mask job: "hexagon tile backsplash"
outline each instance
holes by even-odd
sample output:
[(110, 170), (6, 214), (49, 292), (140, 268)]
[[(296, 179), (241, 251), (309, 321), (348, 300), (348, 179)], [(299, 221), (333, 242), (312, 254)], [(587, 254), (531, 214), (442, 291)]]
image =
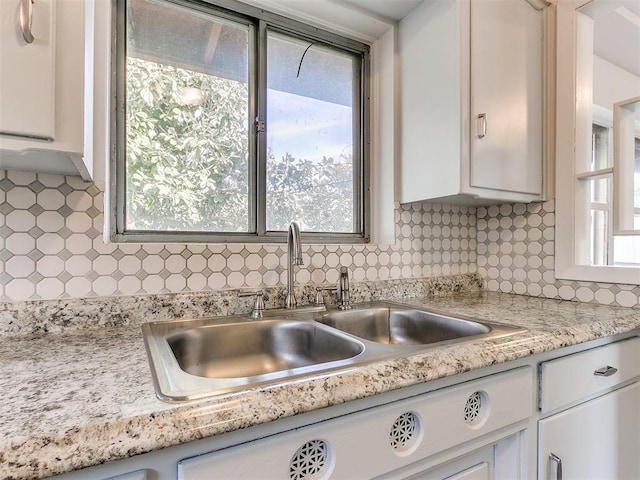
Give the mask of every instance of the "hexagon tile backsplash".
[[(0, 301), (9, 302), (25, 300), (78, 298), (123, 295), (198, 292), (234, 288), (272, 287), (286, 284), (286, 246), (275, 244), (189, 244), (103, 244), (103, 194), (95, 185), (83, 182), (77, 177), (0, 170)], [(303, 245), (305, 265), (299, 269), (296, 276), (298, 285), (337, 283), (340, 265), (348, 266), (354, 282), (432, 277), (476, 272), (481, 275), (488, 290), (570, 300), (635, 307), (640, 307), (640, 286), (555, 280), (554, 271), (554, 201), (541, 204), (509, 204), (478, 208), (422, 203), (399, 206), (396, 210), (396, 241), (394, 245)]]
[[(94, 184), (82, 182), (78, 177), (0, 170), (0, 301), (9, 301), (208, 291), (230, 288), (272, 287), (286, 284), (286, 245), (272, 244), (105, 244), (102, 239), (103, 219), (103, 194)], [(337, 283), (341, 264), (347, 266), (354, 282), (474, 273), (476, 268), (475, 208), (418, 203), (396, 208), (396, 241), (394, 245), (303, 245), (305, 265), (297, 269), (296, 280), (299, 285)]]

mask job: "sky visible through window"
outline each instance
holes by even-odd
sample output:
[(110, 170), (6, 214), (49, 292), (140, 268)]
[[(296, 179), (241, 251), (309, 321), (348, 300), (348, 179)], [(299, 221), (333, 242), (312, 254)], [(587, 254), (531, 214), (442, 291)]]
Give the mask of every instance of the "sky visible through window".
[(273, 152), (275, 159), (279, 160), (287, 153), (295, 158), (310, 160), (316, 162), (325, 157), (331, 157), (337, 160), (343, 155), (347, 156), (352, 154), (352, 111), (351, 107), (319, 100), (290, 93), (270, 89), (268, 93), (269, 97), (268, 112), (268, 143)]

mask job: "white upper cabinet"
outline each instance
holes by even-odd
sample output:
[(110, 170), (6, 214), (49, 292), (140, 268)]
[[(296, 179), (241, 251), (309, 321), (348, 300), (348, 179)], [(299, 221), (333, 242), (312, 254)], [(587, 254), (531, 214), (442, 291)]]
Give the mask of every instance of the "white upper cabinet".
[(4, 1), (0, 3), (0, 57), (1, 61), (0, 76), (0, 134), (5, 134), (44, 140), (53, 140), (55, 131), (54, 101), (55, 97), (55, 42), (54, 29), (55, 23), (51, 0), (39, 0), (32, 4), (30, 0)]
[[(27, 0), (1, 0), (0, 5), (0, 163), (0, 168), (48, 172), (82, 176), (86, 180), (92, 179), (93, 157), (91, 149), (85, 143), (85, 128), (92, 128), (92, 118), (85, 123), (85, 45), (85, 29), (85, 2), (75, 0)], [(27, 43), (21, 22), (28, 30), (30, 12), (33, 42)]]
[(543, 200), (543, 133), (544, 37), (545, 13), (536, 0), (498, 0), (494, 1), (441, 0), (425, 2), (401, 21), (399, 29), (401, 122), (400, 127), (400, 203), (433, 200), (465, 204), (485, 204), (497, 201), (526, 202)]

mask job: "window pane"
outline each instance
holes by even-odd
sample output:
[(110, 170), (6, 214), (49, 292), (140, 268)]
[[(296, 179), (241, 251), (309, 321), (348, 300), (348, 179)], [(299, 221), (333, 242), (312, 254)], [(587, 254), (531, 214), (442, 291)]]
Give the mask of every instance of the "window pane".
[[(634, 208), (640, 209), (640, 138), (635, 138), (635, 151), (634, 174)], [(636, 226), (635, 228), (640, 228), (640, 227)]]
[(591, 170), (597, 170), (609, 167), (611, 163), (610, 159), (609, 136), (609, 128), (594, 124), (593, 124), (592, 147), (592, 159)]
[(614, 239), (614, 265), (635, 267), (640, 266), (640, 236), (616, 236)]
[(267, 148), (268, 152), (266, 182), (267, 204), (266, 228), (271, 231), (285, 231), (292, 220), (298, 221), (302, 230), (320, 232), (356, 232), (354, 177), (357, 166), (354, 147), (354, 106), (355, 72), (359, 72), (359, 57), (269, 31), (267, 47)]
[(590, 180), (591, 184), (591, 203), (597, 203), (606, 204), (609, 200), (609, 193), (610, 177), (606, 178), (601, 178)]
[(126, 122), (126, 230), (168, 230), (226, 232), (245, 232), (249, 230), (248, 31), (248, 26), (165, 3), (137, 0), (129, 0), (127, 4)]
[(601, 210), (591, 210), (591, 265), (608, 265), (608, 212)]

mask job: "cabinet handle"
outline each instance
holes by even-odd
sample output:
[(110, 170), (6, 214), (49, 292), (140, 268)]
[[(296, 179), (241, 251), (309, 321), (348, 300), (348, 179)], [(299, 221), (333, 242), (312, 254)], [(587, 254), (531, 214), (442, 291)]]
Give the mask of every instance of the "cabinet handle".
[(562, 459), (553, 453), (550, 453), (549, 458), (550, 462), (556, 463), (555, 464), (555, 479), (558, 480), (562, 480)]
[(31, 30), (32, 28), (33, 6), (33, 0), (20, 0), (19, 21), (23, 37), (26, 43), (30, 44), (34, 41), (34, 37)]
[(477, 119), (476, 125), (477, 131), (477, 136), (480, 140), (481, 139), (485, 137), (487, 133), (487, 120), (485, 112), (480, 114), (478, 114)]
[(608, 377), (613, 375), (619, 370), (616, 368), (611, 366), (607, 366), (595, 370), (594, 373), (595, 376), (599, 376)]

